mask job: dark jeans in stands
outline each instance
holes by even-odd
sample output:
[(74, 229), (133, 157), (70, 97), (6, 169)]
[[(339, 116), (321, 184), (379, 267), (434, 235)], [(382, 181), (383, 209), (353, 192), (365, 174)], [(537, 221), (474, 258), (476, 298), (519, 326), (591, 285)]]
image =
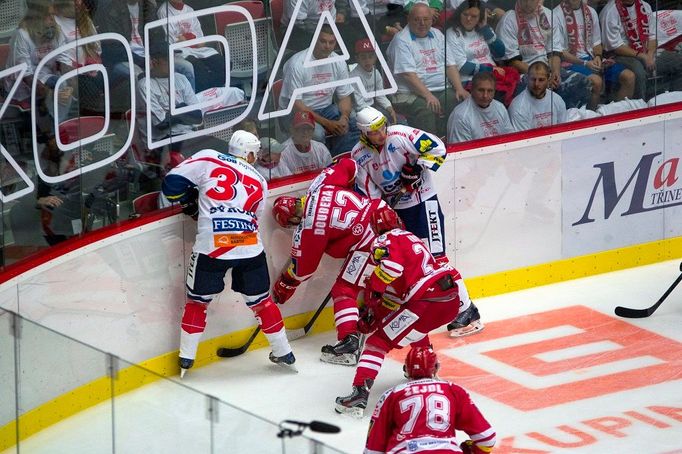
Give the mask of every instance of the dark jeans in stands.
[[(327, 144), (333, 157), (351, 150), (359, 142), (360, 132), (357, 127), (355, 116), (351, 115), (348, 124), (349, 127), (347, 133), (341, 136), (331, 136), (327, 139), (325, 130), (318, 122), (316, 125), (313, 139)], [(330, 120), (337, 120), (341, 117), (340, 112), (336, 104), (332, 104), (324, 108), (315, 111), (323, 117)]]
[(224, 87), (226, 78), (225, 69), (225, 59), (220, 53), (203, 58), (197, 58), (193, 56), (186, 57), (186, 60), (191, 63), (194, 69), (195, 83), (195, 92), (198, 93), (206, 89), (214, 87)]

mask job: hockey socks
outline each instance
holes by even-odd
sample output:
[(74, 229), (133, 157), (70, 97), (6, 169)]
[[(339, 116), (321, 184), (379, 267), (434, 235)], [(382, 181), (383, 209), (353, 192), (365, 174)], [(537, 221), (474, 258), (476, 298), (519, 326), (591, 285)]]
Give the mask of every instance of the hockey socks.
[(370, 338), (367, 342), (358, 362), (355, 376), (353, 382), (353, 386), (362, 386), (369, 380), (374, 381), (380, 370), (387, 352), (379, 346), (371, 345), (372, 339)]
[(196, 353), (200, 339), (205, 329), (206, 325), (207, 304), (195, 302), (191, 300), (187, 300), (185, 306), (181, 324), (180, 358), (193, 359), (196, 357)]
[(357, 324), (359, 317), (359, 313), (356, 300), (345, 296), (338, 297), (334, 297), (334, 308), (335, 324), (337, 335), (337, 340), (341, 341), (348, 335), (357, 333)]
[[(287, 339), (283, 321), (280, 311), (268, 294), (265, 298), (259, 298), (262, 300), (253, 306), (249, 304), (248, 299), (253, 298), (247, 296), (247, 304), (254, 313), (259, 324), (263, 332), (271, 345), (273, 354), (277, 357), (285, 356), (292, 351)], [(256, 296), (255, 300), (260, 299)]]

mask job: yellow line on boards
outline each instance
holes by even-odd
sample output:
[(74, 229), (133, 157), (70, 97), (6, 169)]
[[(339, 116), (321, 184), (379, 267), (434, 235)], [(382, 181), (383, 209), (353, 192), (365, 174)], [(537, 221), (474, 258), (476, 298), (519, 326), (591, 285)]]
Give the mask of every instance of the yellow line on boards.
[[(651, 264), (682, 257), (682, 237), (669, 239), (546, 263), (474, 278), (465, 279), (470, 295), (474, 298), (480, 298), (629, 268)], [(104, 403), (115, 397), (165, 377), (177, 376), (179, 372), (177, 361), (178, 351), (173, 351), (120, 370), (113, 381), (110, 377), (102, 377), (72, 390), (21, 415), (19, 419), (19, 442), (24, 440), (42, 430), (95, 405)], [(219, 360), (215, 353), (219, 346), (238, 346), (246, 342), (255, 326), (201, 342), (194, 367), (201, 367)], [(17, 421), (13, 420), (0, 428), (0, 451), (17, 445)], [(334, 326), (333, 310), (330, 306), (323, 311), (312, 331), (316, 333), (332, 330)], [(309, 313), (287, 317), (286, 324), (288, 328), (301, 328), (313, 314)], [(261, 332), (248, 350), (264, 347), (268, 343)], [(467, 270), (460, 270), (466, 275)]]

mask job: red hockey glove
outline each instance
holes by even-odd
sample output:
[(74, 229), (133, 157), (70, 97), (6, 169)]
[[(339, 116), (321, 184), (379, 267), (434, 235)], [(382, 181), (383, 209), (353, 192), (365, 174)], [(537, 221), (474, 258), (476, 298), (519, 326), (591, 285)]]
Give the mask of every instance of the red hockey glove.
[(422, 181), (422, 167), (416, 164), (406, 164), (402, 166), (400, 178), (403, 185), (405, 189), (409, 192), (411, 192), (419, 189), (421, 185)]
[(283, 304), (290, 299), (293, 295), (300, 282), (289, 275), (287, 271), (284, 271), (280, 276), (273, 287), (272, 294), (275, 303), (279, 304)]
[(365, 334), (370, 334), (376, 329), (377, 321), (373, 311), (366, 306), (360, 307), (359, 315), (359, 319), (357, 323), (357, 328), (360, 333)]

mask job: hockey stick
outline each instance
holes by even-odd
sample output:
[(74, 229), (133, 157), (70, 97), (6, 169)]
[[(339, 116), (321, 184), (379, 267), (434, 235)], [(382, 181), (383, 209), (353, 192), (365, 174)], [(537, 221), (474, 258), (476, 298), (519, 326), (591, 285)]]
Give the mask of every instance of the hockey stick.
[[(331, 298), (331, 294), (329, 292), (309, 322), (302, 328), (294, 330), (286, 330), (288, 340), (292, 341), (306, 335), (311, 329), (313, 325)], [(247, 351), (261, 330), (259, 325), (254, 331), (246, 342), (246, 343), (239, 347), (231, 348), (224, 347), (218, 348), (216, 355), (219, 357), (226, 358), (239, 356)]]
[[(630, 318), (644, 318), (652, 315), (668, 296), (682, 280), (682, 274), (680, 274), (670, 287), (665, 292), (658, 301), (649, 308), (641, 309), (636, 309), (619, 306), (615, 307), (615, 314), (621, 317)], [(682, 262), (680, 265), (680, 270), (682, 273)]]

